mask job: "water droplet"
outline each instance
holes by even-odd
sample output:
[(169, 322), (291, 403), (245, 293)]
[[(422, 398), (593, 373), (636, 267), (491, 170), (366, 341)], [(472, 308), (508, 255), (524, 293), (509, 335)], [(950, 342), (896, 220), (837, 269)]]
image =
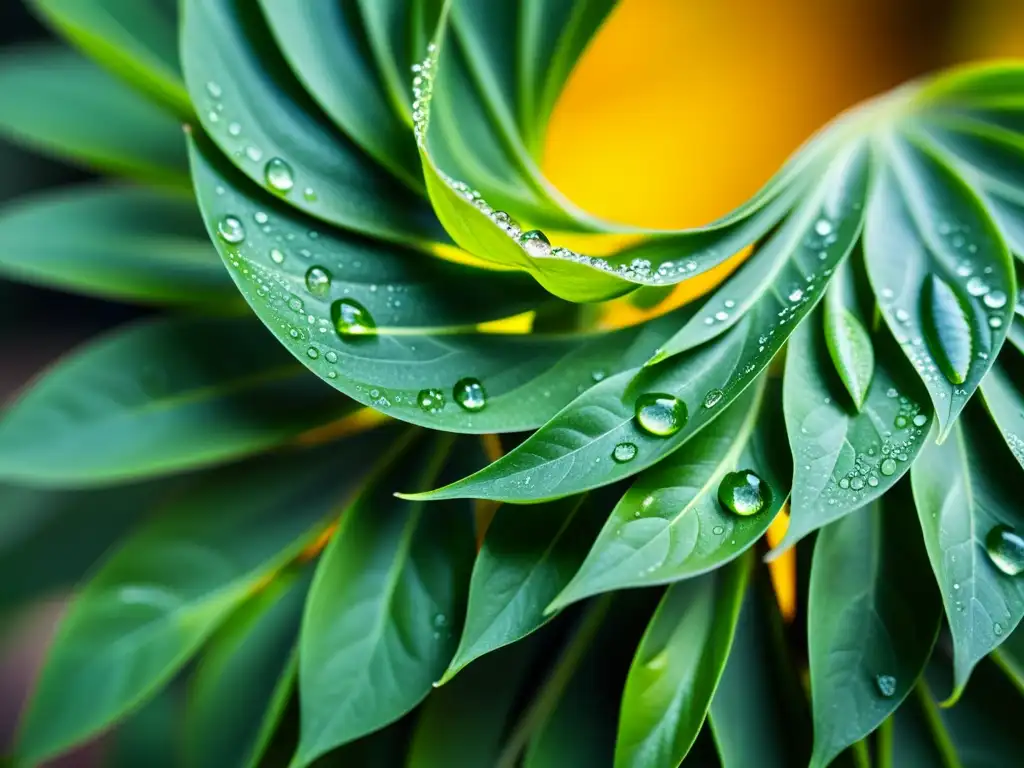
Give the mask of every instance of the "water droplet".
[(331, 285), (331, 275), (326, 269), (320, 266), (313, 266), (307, 272), (305, 276), (305, 285), (310, 294), (316, 297), (323, 298), (329, 294)]
[(264, 175), (267, 185), (272, 189), (280, 193), (288, 193), (294, 186), (294, 177), (292, 168), (287, 162), (278, 157), (274, 157), (267, 162), (264, 169)]
[(453, 396), (456, 402), (464, 409), (471, 412), (481, 411), (486, 406), (486, 394), (482, 385), (477, 379), (471, 378), (465, 378), (458, 381), (453, 388)]
[(531, 257), (546, 257), (550, 255), (551, 251), (551, 243), (545, 234), (539, 230), (531, 230), (522, 234), (519, 239), (519, 242)]
[(918, 414), (913, 417), (912, 423), (917, 427), (923, 427), (928, 421), (927, 417), (923, 414)]
[(285, 259), (283, 252), (276, 248), (271, 249), (269, 254), (272, 261), (276, 264), (282, 264)]
[(353, 335), (366, 335), (374, 332), (376, 325), (368, 310), (359, 303), (351, 299), (341, 299), (334, 302), (331, 306), (331, 314), (335, 329), (343, 337)]
[(217, 231), (220, 238), (225, 242), (231, 244), (238, 244), (243, 242), (245, 238), (245, 230), (243, 224), (237, 217), (229, 215), (224, 217), (218, 222)]
[(228, 127), (228, 132), (232, 137), (236, 137), (241, 134), (242, 128), (240, 124), (236, 122), (231, 122)]
[(304, 188), (303, 195), (304, 199), (309, 202), (315, 202), (318, 198), (316, 192), (310, 187)]
[(1010, 526), (1001, 524), (992, 528), (988, 533), (985, 540), (986, 550), (990, 560), (999, 570), (1008, 575), (1015, 576), (1024, 571), (1024, 539)]
[(1003, 322), (1002, 318), (994, 315), (989, 317), (988, 323), (991, 328), (997, 329), (1003, 326)]
[(640, 427), (649, 434), (662, 437), (670, 436), (678, 432), (687, 422), (688, 414), (685, 403), (670, 394), (649, 393), (639, 396), (635, 404), (635, 417)]
[(756, 515), (771, 504), (772, 494), (771, 490), (767, 483), (751, 470), (742, 470), (726, 474), (721, 480), (718, 490), (718, 500), (722, 507), (728, 511), (738, 515), (745, 516)]
[(314, 347), (309, 347), (307, 350), (307, 356), (311, 359), (315, 360), (319, 358), (320, 355), (319, 350)]
[(223, 93), (222, 89), (219, 84), (214, 81), (209, 81), (206, 85), (207, 93), (214, 99), (219, 99), (222, 97)]
[(968, 279), (965, 286), (969, 294), (974, 297), (982, 296), (988, 293), (989, 287), (980, 276), (973, 276)]
[(885, 476), (892, 476), (896, 470), (896, 464), (894, 460), (890, 458), (886, 458), (880, 463), (879, 468), (880, 473)]
[(441, 390), (434, 388), (421, 390), (417, 396), (417, 402), (420, 408), (425, 411), (432, 414), (440, 412), (444, 408), (445, 402), (445, 398), (444, 394)]
[(253, 215), (254, 221), (258, 224), (263, 225), (269, 223), (269, 215), (262, 211), (258, 211)]
[(993, 627), (994, 634), (998, 636), (1002, 635), (1003, 631), (1003, 627), (1000, 623), (996, 622)]
[(261, 160), (263, 156), (263, 151), (259, 148), (255, 146), (251, 145), (246, 148), (245, 152), (247, 157), (253, 162), (257, 162)]
[(896, 694), (897, 681), (896, 678), (890, 675), (877, 675), (875, 679), (876, 686), (880, 694), (886, 698), (890, 698)]
[(626, 463), (631, 461), (636, 457), (638, 450), (635, 444), (627, 442), (623, 442), (616, 445), (612, 453), (613, 460), (618, 463)]
[(433, 626), (438, 629), (446, 627), (448, 622), (446, 616), (442, 613), (437, 613), (433, 618)]
[(1005, 293), (1001, 291), (992, 291), (985, 295), (982, 302), (988, 307), (992, 309), (999, 309), (1006, 305), (1007, 301), (1007, 297)]
[(720, 389), (713, 389), (706, 394), (703, 403), (704, 408), (709, 409), (713, 408), (719, 403), (720, 403), (724, 396), (724, 392)]
[(713, 527), (712, 532), (715, 535), (722, 535), (725, 530), (723, 526), (718, 525)]
[(817, 221), (814, 227), (816, 234), (822, 237), (826, 237), (832, 233), (833, 229), (831, 222), (823, 218)]

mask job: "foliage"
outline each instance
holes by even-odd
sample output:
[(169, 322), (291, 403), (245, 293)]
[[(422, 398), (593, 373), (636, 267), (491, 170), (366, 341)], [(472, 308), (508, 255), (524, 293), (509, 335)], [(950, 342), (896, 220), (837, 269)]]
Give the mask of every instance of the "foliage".
[[(574, 63), (614, 5), (610, 0), (304, 0), (31, 0), (38, 12), (80, 52), (46, 44), (0, 58), (0, 131), (37, 149), (123, 178), (21, 200), (0, 211), (0, 273), (7, 278), (167, 310), (88, 344), (48, 370), (0, 415), (0, 605), (9, 614), (49, 588), (75, 591), (20, 729), (15, 758), (32, 766), (119, 725), (117, 744), (156, 743), (182, 727), (181, 765), (598, 766), (668, 768), (684, 760), (733, 767), (803, 764), (1014, 764), (1024, 677), (1024, 538), (1019, 489), (1024, 469), (1024, 330), (1017, 316), (1018, 259), (1024, 261), (1024, 64), (1008, 62), (953, 71), (897, 89), (842, 115), (809, 141), (749, 202), (704, 228), (649, 232), (593, 218), (562, 197), (537, 167), (544, 126)], [(807, 650), (772, 602), (759, 542), (779, 514), (790, 521), (779, 550), (795, 545), (805, 566)], [(679, 308), (667, 300), (676, 286), (718, 267), (749, 245), (752, 251), (713, 291)], [(603, 331), (591, 318), (618, 297), (666, 309), (631, 327)], [(595, 257), (558, 244), (582, 235), (629, 234), (629, 246)], [(528, 314), (531, 333), (505, 321)]]

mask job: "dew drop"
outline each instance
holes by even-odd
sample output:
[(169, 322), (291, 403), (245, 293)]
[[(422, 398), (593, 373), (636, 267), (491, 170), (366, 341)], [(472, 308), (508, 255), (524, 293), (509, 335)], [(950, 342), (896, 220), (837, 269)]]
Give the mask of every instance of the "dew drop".
[(1005, 306), (1007, 302), (1007, 297), (1005, 293), (1001, 291), (991, 291), (984, 296), (983, 303), (988, 307), (992, 309), (999, 309)]
[(294, 186), (294, 177), (292, 168), (287, 162), (278, 157), (274, 157), (267, 162), (264, 169), (264, 175), (267, 185), (272, 189), (283, 194), (289, 192)]
[(323, 298), (329, 294), (331, 285), (331, 274), (324, 268), (320, 266), (313, 266), (306, 272), (305, 279), (305, 285), (310, 294), (316, 297)]
[(217, 231), (220, 238), (225, 242), (231, 244), (237, 244), (242, 243), (245, 239), (245, 230), (243, 224), (237, 217), (229, 215), (224, 217), (218, 222)]
[(896, 464), (894, 460), (890, 458), (886, 458), (879, 464), (879, 472), (885, 476), (892, 476), (896, 470)]
[(453, 388), (453, 397), (457, 404), (464, 409), (471, 412), (476, 412), (482, 410), (486, 404), (486, 393), (481, 383), (476, 378), (465, 378), (458, 381)]
[(754, 515), (760, 512), (771, 504), (772, 496), (771, 490), (767, 483), (751, 470), (742, 470), (726, 474), (721, 480), (718, 490), (718, 501), (724, 509), (737, 515), (746, 516)]
[(283, 263), (285, 259), (283, 252), (276, 248), (271, 249), (269, 254), (270, 258), (274, 263), (279, 265)]
[(923, 427), (928, 421), (927, 417), (923, 414), (918, 414), (913, 417), (912, 423), (917, 427)]
[(686, 424), (688, 417), (686, 405), (679, 399), (669, 394), (647, 393), (637, 398), (635, 405), (635, 417), (641, 429), (654, 436), (665, 437), (675, 434)]
[(618, 463), (627, 463), (631, 461), (636, 457), (638, 450), (635, 444), (627, 442), (623, 442), (616, 445), (612, 453), (613, 460)]
[(711, 532), (715, 535), (722, 535), (724, 532), (724, 527), (719, 525), (720, 526), (714, 526)]
[(522, 234), (519, 238), (519, 242), (527, 253), (529, 255), (536, 258), (549, 256), (551, 252), (551, 243), (545, 234), (539, 230), (531, 230)]
[(318, 198), (316, 192), (310, 187), (304, 188), (303, 195), (304, 199), (309, 202), (315, 202)]
[(720, 389), (713, 389), (706, 394), (703, 401), (703, 407), (707, 409), (713, 408), (720, 403), (724, 396), (724, 392)]
[(428, 388), (420, 391), (417, 396), (417, 403), (421, 409), (429, 413), (435, 414), (443, 410), (445, 403), (445, 398), (444, 394), (441, 390), (434, 388)]
[(1015, 576), (1024, 571), (1024, 539), (1010, 526), (1001, 524), (992, 528), (986, 536), (985, 543), (988, 557), (999, 570), (1008, 575)]
[(890, 675), (877, 675), (875, 678), (876, 687), (881, 695), (886, 698), (890, 698), (895, 695), (897, 684), (896, 678)]
[(331, 306), (331, 313), (334, 326), (338, 334), (342, 336), (361, 335), (371, 334), (375, 331), (376, 325), (368, 310), (359, 303), (351, 299), (341, 299), (334, 302)]
[(831, 222), (826, 219), (822, 218), (815, 223), (814, 227), (816, 234), (822, 237), (826, 237), (832, 233), (833, 229)]
[(231, 122), (228, 127), (228, 132), (232, 137), (236, 137), (241, 134), (242, 128), (240, 124), (236, 122)]
[(971, 296), (976, 297), (983, 296), (989, 292), (989, 287), (980, 276), (972, 276), (967, 281), (965, 285), (967, 291)]
[(314, 347), (309, 347), (307, 350), (307, 356), (311, 359), (315, 360), (319, 358), (320, 355), (319, 350)]
[(223, 91), (220, 85), (214, 81), (209, 81), (206, 85), (207, 93), (214, 99), (219, 99), (223, 96)]

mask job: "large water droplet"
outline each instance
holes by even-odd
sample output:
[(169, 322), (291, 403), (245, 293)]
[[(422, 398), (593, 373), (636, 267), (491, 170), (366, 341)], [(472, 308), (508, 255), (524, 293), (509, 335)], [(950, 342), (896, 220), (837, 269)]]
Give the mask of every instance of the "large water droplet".
[(638, 450), (635, 444), (627, 442), (623, 442), (616, 445), (612, 453), (613, 460), (618, 463), (626, 463), (631, 461), (636, 457)]
[(443, 410), (445, 403), (445, 395), (441, 390), (434, 388), (428, 388), (420, 391), (417, 396), (417, 402), (420, 408), (428, 413), (435, 414)]
[(1012, 527), (1001, 524), (992, 528), (988, 533), (985, 541), (987, 554), (992, 562), (999, 570), (1008, 575), (1015, 576), (1024, 571), (1024, 539)]
[(486, 393), (481, 383), (476, 378), (465, 378), (458, 381), (453, 388), (453, 396), (456, 402), (463, 408), (468, 411), (474, 412), (482, 410), (486, 404)]
[(273, 157), (266, 163), (264, 171), (265, 181), (270, 188), (280, 193), (288, 193), (294, 186), (294, 175), (291, 166), (285, 161), (278, 157)]
[(743, 516), (755, 515), (771, 505), (772, 493), (767, 483), (751, 470), (741, 470), (725, 475), (721, 480), (718, 491), (718, 499), (723, 508), (732, 513)]
[(331, 304), (331, 314), (335, 329), (342, 337), (354, 335), (364, 335), (373, 333), (376, 327), (375, 323), (368, 310), (359, 303), (351, 299), (341, 299)]
[(687, 422), (688, 414), (685, 403), (672, 395), (657, 393), (647, 393), (637, 398), (635, 405), (635, 417), (640, 427), (649, 434), (662, 437), (670, 436), (678, 432)]
[(551, 254), (551, 243), (545, 234), (539, 230), (531, 230), (520, 235), (519, 241), (528, 254), (533, 257), (545, 257)]
[(886, 698), (890, 698), (896, 694), (897, 679), (891, 675), (880, 674), (876, 676), (875, 680), (876, 686), (880, 694)]
[(307, 289), (311, 295), (322, 298), (329, 294), (331, 285), (331, 275), (326, 269), (320, 266), (313, 266), (307, 272), (305, 276), (305, 282)]
[(985, 295), (982, 302), (988, 307), (992, 309), (999, 309), (1006, 305), (1007, 301), (1007, 295), (1002, 291), (992, 291)]
[(892, 476), (896, 470), (896, 464), (894, 460), (890, 458), (886, 458), (880, 463), (879, 468), (880, 473), (885, 476)]
[(229, 215), (224, 217), (218, 222), (217, 231), (220, 238), (225, 242), (231, 244), (238, 244), (243, 242), (245, 238), (245, 231), (244, 226), (240, 220), (234, 216)]

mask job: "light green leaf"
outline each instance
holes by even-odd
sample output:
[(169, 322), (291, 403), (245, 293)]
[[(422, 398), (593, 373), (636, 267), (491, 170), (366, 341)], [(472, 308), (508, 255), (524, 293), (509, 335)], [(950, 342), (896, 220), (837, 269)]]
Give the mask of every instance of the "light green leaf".
[(855, 312), (846, 306), (843, 297), (842, 285), (835, 281), (828, 291), (823, 313), (825, 339), (830, 356), (837, 372), (858, 411), (864, 406), (874, 373), (875, 359), (871, 338)]
[(955, 384), (964, 384), (972, 361), (973, 342), (966, 309), (954, 289), (938, 276), (932, 275), (924, 283), (922, 291), (922, 303), (923, 325), (933, 356), (939, 367), (949, 380)]
[(308, 375), (283, 352), (252, 318), (182, 318), (151, 320), (123, 329), (88, 345), (57, 364), (19, 398), (0, 416), (0, 478), (28, 484), (61, 487), (80, 487), (164, 474), (231, 460), (279, 445), (310, 429), (353, 412), (353, 404)]
[(113, 299), (148, 303), (228, 305), (240, 303), (230, 280), (208, 240), (194, 202), (157, 191), (125, 187), (105, 187), (89, 185), (25, 198), (0, 210), (0, 274), (12, 279)]
[(89, 56), (181, 115), (191, 115), (192, 109), (181, 77), (178, 50), (178, 0), (30, 0), (32, 4), (45, 19)]
[[(423, 505), (391, 498), (398, 477), (423, 485), (432, 482), (447, 454), (446, 444), (421, 445), (383, 466), (368, 487), (347, 508), (317, 570), (303, 619), (300, 659), (301, 738), (294, 766), (306, 766), (328, 751), (387, 725), (413, 709), (426, 695), (443, 672), (455, 649), (474, 550), (471, 507), (462, 504), (424, 516)], [(439, 525), (432, 516), (439, 514), (450, 515)]]
[(469, 663), (487, 653), (520, 640), (546, 623), (551, 617), (545, 615), (545, 608), (571, 580), (607, 513), (604, 505), (578, 495), (561, 501), (532, 506), (503, 505), (498, 511), (489, 527), (473, 567), (466, 618), (457, 651), (440, 683), (445, 683)]
[[(786, 501), (788, 494), (786, 454), (778, 449), (782, 443), (781, 425), (764, 416), (775, 409), (763, 402), (763, 382), (739, 397), (724, 413), (679, 450), (659, 464), (644, 472), (618, 503), (572, 582), (555, 598), (550, 608), (560, 608), (593, 594), (625, 588), (669, 583), (710, 571), (740, 555), (761, 537)], [(771, 495), (763, 511), (744, 517), (722, 507), (718, 494), (719, 487), (726, 474), (745, 469), (756, 473), (768, 487)], [(754, 432), (760, 418), (762, 428)]]
[(781, 552), (811, 532), (877, 499), (902, 477), (918, 455), (926, 439), (932, 418), (919, 384), (897, 364), (902, 361), (892, 355), (879, 355), (866, 399), (858, 414), (850, 406), (842, 382), (837, 378), (817, 316), (801, 326), (791, 339), (785, 366), (783, 407), (794, 464), (793, 495), (787, 533), (774, 552)]
[[(354, 231), (391, 241), (421, 244), (446, 239), (426, 201), (393, 178), (334, 126), (302, 88), (283, 59), (256, 3), (240, 4), (232, 0), (185, 0), (182, 54), (187, 86), (204, 130), (231, 161), (252, 180), (283, 195), (290, 205), (318, 218)], [(276, 169), (275, 183), (270, 177)]]
[(1019, 375), (1020, 367), (1020, 359), (1012, 360), (1004, 354), (1005, 363), (996, 363), (989, 371), (982, 383), (981, 390), (983, 401), (1013, 456), (1022, 467), (1024, 467), (1024, 395), (1014, 382), (1022, 380), (1013, 375)]
[(0, 131), (7, 137), (33, 149), (103, 170), (165, 185), (184, 186), (188, 184), (186, 151), (180, 125), (174, 117), (146, 101), (135, 92), (75, 53), (55, 46), (39, 46), (6, 52), (0, 59)]
[(816, 539), (810, 579), (808, 615), (809, 656), (815, 739), (811, 768), (828, 766), (842, 751), (865, 738), (892, 714), (914, 687), (931, 654), (942, 621), (941, 602), (928, 572), (927, 557), (914, 513), (905, 499), (882, 506), (878, 501), (825, 527)]
[(668, 589), (640, 642), (623, 693), (615, 756), (615, 768), (674, 768), (684, 760), (701, 728), (730, 651), (750, 568), (750, 557), (700, 577), (676, 583)]
[(293, 690), (297, 657), (294, 653), (302, 610), (309, 584), (306, 574), (296, 572), (277, 575), (272, 582), (238, 608), (210, 640), (190, 681), (189, 702), (184, 729), (185, 763), (192, 768), (255, 768), (260, 762)]
[(1000, 523), (1024, 531), (1024, 518), (1015, 488), (1015, 474), (1021, 471), (1001, 442), (991, 434), (991, 427), (980, 422), (957, 426), (944, 444), (927, 443), (911, 472), (914, 496), (933, 571), (938, 581), (953, 642), (955, 679), (950, 701), (958, 700), (975, 665), (1009, 636), (1024, 614), (1024, 583), (1002, 572), (986, 554), (986, 537)]
[[(241, 465), (213, 476), (163, 505), (162, 514), (126, 540), (82, 589), (62, 621), (22, 727), (18, 755), (32, 764), (53, 756), (105, 728), (147, 700), (178, 671), (239, 604), (275, 572), (299, 555), (323, 530), (347, 489), (363, 474), (359, 470), (392, 433), (385, 432), (366, 439)], [(339, 481), (339, 467), (344, 468), (347, 481)]]

